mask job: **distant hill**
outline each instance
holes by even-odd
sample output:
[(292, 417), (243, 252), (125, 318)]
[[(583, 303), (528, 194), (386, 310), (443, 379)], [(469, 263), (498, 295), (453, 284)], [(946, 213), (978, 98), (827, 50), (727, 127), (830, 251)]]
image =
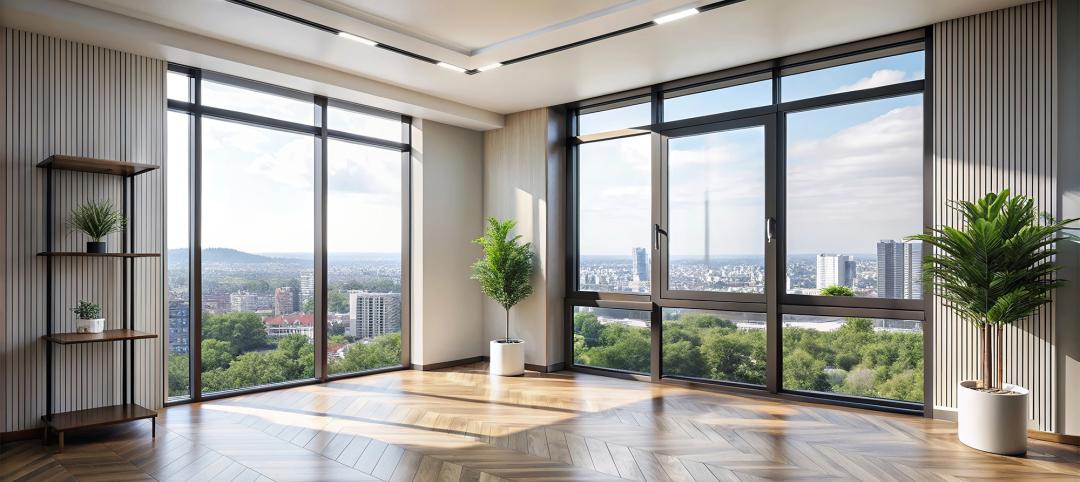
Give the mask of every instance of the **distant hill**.
[[(293, 262), (298, 260), (271, 257), (253, 254), (229, 248), (207, 248), (202, 250), (202, 263), (222, 263), (245, 264), (270, 263)], [(173, 249), (168, 251), (169, 261), (172, 264), (178, 264), (187, 263), (188, 257), (188, 249)]]

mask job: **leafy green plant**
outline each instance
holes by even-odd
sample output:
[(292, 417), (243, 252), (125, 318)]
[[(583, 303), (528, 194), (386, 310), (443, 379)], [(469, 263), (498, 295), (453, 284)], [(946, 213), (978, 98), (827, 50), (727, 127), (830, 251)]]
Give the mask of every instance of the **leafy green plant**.
[(114, 232), (119, 232), (124, 230), (126, 226), (126, 218), (108, 202), (88, 201), (72, 210), (69, 224), (72, 230), (84, 233), (96, 242), (100, 242), (102, 238)]
[(76, 307), (70, 309), (79, 319), (87, 320), (100, 318), (101, 314), (101, 309), (100, 305), (82, 300), (80, 300)]
[[(908, 240), (919, 240), (935, 248), (932, 254), (924, 256), (923, 269), (927, 285), (933, 286), (945, 305), (978, 329), (982, 340), (980, 351), (981, 369), (980, 387), (988, 390), (1002, 387), (1003, 326), (1029, 316), (1049, 301), (1052, 290), (1065, 283), (1053, 275), (1060, 268), (1054, 261), (1055, 243), (1071, 238), (1059, 232), (1076, 218), (1055, 222), (1045, 216), (1041, 223), (1032, 198), (1020, 195), (1012, 196), (1007, 189), (999, 193), (990, 193), (975, 202), (952, 202), (950, 207), (963, 216), (963, 228), (948, 227), (932, 228), (930, 233), (908, 236)], [(996, 338), (996, 377), (991, 381), (991, 353), (992, 338)]]
[(509, 237), (516, 224), (514, 220), (499, 221), (495, 218), (490, 218), (488, 228), (484, 235), (473, 241), (483, 247), (484, 256), (475, 262), (472, 268), (472, 278), (479, 282), (482, 292), (500, 304), (506, 312), (506, 340), (510, 340), (509, 333), (509, 313), (511, 308), (532, 293), (531, 277), (534, 267), (532, 248), (531, 243), (519, 244), (520, 235)]
[(820, 290), (820, 295), (825, 296), (838, 296), (851, 297), (855, 295), (854, 291), (849, 287), (841, 285), (830, 285)]

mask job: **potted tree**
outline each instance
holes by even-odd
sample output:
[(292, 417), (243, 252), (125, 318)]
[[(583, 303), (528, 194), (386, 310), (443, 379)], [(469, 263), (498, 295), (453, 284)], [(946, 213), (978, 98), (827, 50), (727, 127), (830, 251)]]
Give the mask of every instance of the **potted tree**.
[(89, 201), (73, 209), (68, 223), (73, 231), (82, 232), (93, 240), (87, 242), (87, 253), (107, 253), (107, 243), (101, 240), (111, 233), (123, 231), (126, 226), (126, 218), (108, 202), (101, 202)]
[(482, 292), (501, 305), (505, 312), (506, 332), (505, 338), (490, 341), (490, 360), (489, 369), (491, 374), (507, 376), (520, 375), (524, 373), (524, 340), (510, 338), (509, 327), (509, 314), (512, 307), (532, 293), (531, 279), (533, 272), (533, 256), (531, 243), (519, 244), (521, 235), (509, 236), (517, 223), (512, 220), (501, 221), (490, 217), (488, 228), (484, 235), (473, 242), (482, 246), (484, 254), (472, 267), (472, 278), (479, 282)]
[(980, 379), (962, 381), (958, 388), (958, 429), (960, 441), (973, 448), (999, 454), (1024, 454), (1027, 447), (1028, 389), (1003, 381), (1004, 327), (1032, 314), (1049, 301), (1052, 290), (1065, 283), (1053, 275), (1060, 267), (1053, 261), (1056, 243), (1067, 238), (1059, 233), (1072, 219), (1055, 222), (1044, 215), (1045, 222), (1041, 222), (1032, 198), (1003, 192), (990, 193), (975, 202), (955, 202), (950, 206), (964, 218), (963, 228), (943, 227), (930, 229), (930, 233), (907, 237), (933, 246), (935, 252), (924, 257), (924, 277), (946, 306), (978, 329), (980, 340)]
[(100, 305), (86, 301), (80, 300), (76, 307), (70, 309), (76, 316), (76, 333), (102, 333), (104, 329), (105, 319), (101, 317), (101, 309)]

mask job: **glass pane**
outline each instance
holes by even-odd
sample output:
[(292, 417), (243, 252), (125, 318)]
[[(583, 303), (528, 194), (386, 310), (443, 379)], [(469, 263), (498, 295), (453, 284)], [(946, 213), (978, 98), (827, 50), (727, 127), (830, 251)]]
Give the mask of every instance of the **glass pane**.
[(651, 313), (646, 311), (585, 307), (574, 307), (574, 363), (578, 365), (613, 369), (646, 374), (650, 372), (650, 339)]
[(167, 83), (166, 88), (167, 94), (167, 98), (187, 102), (191, 102), (190, 95), (190, 85), (191, 79), (186, 75), (169, 71), (167, 74)]
[(772, 104), (772, 80), (763, 80), (745, 84), (675, 97), (664, 99), (664, 121), (671, 121), (768, 105)]
[(381, 117), (329, 106), (327, 113), (328, 128), (341, 131), (398, 142), (402, 142), (402, 124), (400, 120)]
[(172, 400), (188, 398), (190, 394), (189, 333), (190, 311), (189, 249), (189, 167), (190, 115), (175, 112), (167, 112), (167, 169), (166, 174), (167, 196), (167, 220), (168, 340), (168, 398)]
[(918, 51), (909, 53), (859, 62), (832, 67), (786, 76), (781, 78), (782, 101), (784, 102), (825, 95), (872, 88), (904, 82), (924, 79), (925, 74), (924, 51)]
[(216, 392), (314, 377), (314, 317), (312, 313), (314, 257), (314, 137), (212, 119), (203, 119), (202, 220), (202, 309), (204, 314), (202, 336), (202, 391)]
[(923, 341), (922, 322), (913, 320), (829, 317), (785, 314), (783, 318), (783, 388), (790, 390), (803, 390), (919, 402), (923, 401)]
[(664, 308), (663, 313), (663, 374), (670, 375), (761, 385), (765, 384), (766, 362), (766, 315), (762, 313), (748, 313)]
[[(863, 297), (921, 299), (921, 245), (916, 242), (904, 242), (903, 237), (922, 232), (923, 162), (923, 125), (922, 94), (911, 95), (789, 114), (787, 118), (786, 194), (788, 293), (816, 295), (833, 285), (849, 288), (853, 295)], [(840, 289), (829, 294), (844, 294), (849, 290)]]
[(651, 105), (648, 101), (643, 103), (591, 113), (578, 116), (578, 135), (583, 135), (634, 127), (644, 126), (651, 124)]
[(674, 290), (710, 291), (748, 293), (764, 293), (765, 275), (764, 263), (765, 175), (765, 129), (762, 125), (748, 128), (669, 139), (668, 237), (669, 245), (668, 288)]
[(236, 111), (298, 123), (314, 125), (314, 106), (311, 100), (300, 100), (203, 79), (201, 88), (202, 100), (203, 105)]
[(401, 365), (402, 281), (401, 229), (402, 225), (401, 185), (402, 155), (398, 152), (330, 139), (328, 154), (328, 353), (328, 372), (333, 375)]
[(583, 291), (627, 292), (650, 293), (649, 255), (651, 244), (651, 184), (650, 137), (646, 135), (579, 145), (579, 289)]

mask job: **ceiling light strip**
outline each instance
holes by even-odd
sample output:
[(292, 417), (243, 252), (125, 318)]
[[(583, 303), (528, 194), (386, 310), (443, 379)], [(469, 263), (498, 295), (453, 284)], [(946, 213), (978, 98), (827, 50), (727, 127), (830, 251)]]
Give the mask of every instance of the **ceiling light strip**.
[(694, 8), (689, 8), (642, 23), (560, 46), (540, 51), (515, 58), (473, 69), (466, 69), (419, 54), (379, 42), (354, 35), (347, 32), (247, 0), (226, 0), (226, 1), (296, 22), (304, 25), (347, 38), (350, 36), (362, 39), (357, 41), (365, 44), (374, 43), (376, 47), (421, 61), (470, 75), (495, 69), (504, 66), (522, 62), (644, 29), (664, 23), (741, 2), (746, 0), (722, 0)]

